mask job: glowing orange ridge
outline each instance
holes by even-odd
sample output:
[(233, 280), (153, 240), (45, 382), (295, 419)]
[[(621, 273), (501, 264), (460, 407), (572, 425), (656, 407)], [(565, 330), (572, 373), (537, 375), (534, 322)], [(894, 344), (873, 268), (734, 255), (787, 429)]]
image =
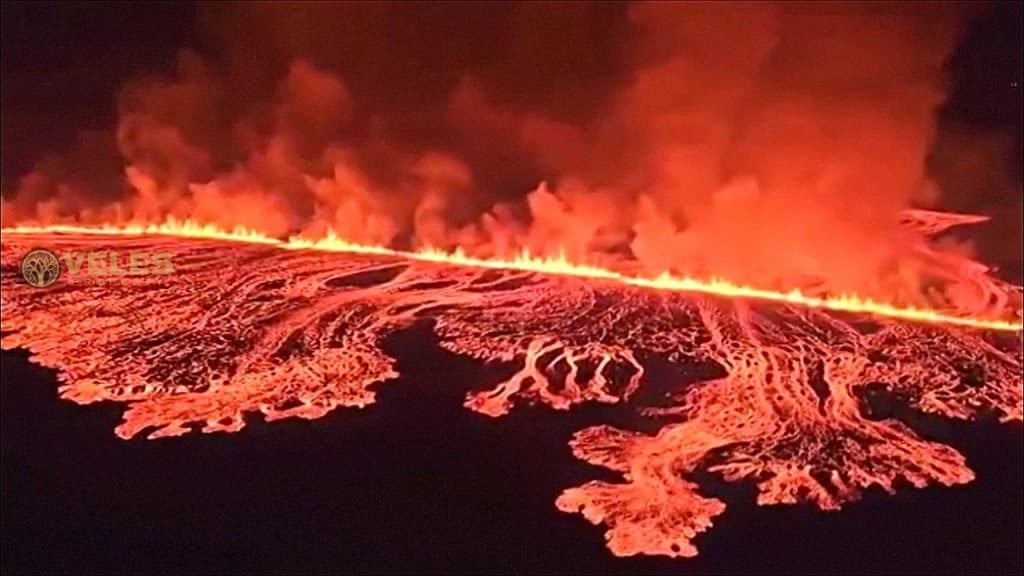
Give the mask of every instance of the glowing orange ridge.
[(110, 235), (162, 235), (266, 244), (288, 249), (304, 249), (339, 252), (390, 255), (421, 261), (485, 268), (522, 270), (541, 273), (610, 280), (633, 286), (662, 290), (699, 293), (734, 298), (744, 298), (786, 303), (806, 307), (868, 314), (909, 321), (945, 324), (996, 331), (1021, 332), (1024, 328), (1020, 323), (1003, 320), (966, 318), (922, 308), (896, 306), (853, 295), (830, 297), (808, 296), (797, 290), (782, 292), (735, 284), (721, 279), (699, 280), (687, 277), (676, 277), (666, 273), (654, 278), (634, 277), (599, 267), (572, 263), (561, 254), (558, 258), (533, 256), (527, 250), (511, 259), (486, 259), (470, 256), (460, 249), (450, 252), (432, 249), (409, 252), (350, 242), (340, 238), (331, 230), (321, 239), (292, 238), (282, 240), (240, 226), (228, 231), (211, 224), (202, 225), (190, 220), (178, 221), (172, 218), (161, 224), (112, 226), (106, 225), (94, 227), (71, 225), (21, 226), (3, 229), (1, 234), (34, 234), (57, 233)]

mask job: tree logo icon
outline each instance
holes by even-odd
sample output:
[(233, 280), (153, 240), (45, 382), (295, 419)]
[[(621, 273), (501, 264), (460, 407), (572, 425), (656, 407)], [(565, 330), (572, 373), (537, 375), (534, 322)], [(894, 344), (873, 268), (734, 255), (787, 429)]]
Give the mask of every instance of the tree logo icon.
[(45, 288), (55, 283), (61, 274), (61, 268), (59, 259), (52, 251), (40, 248), (32, 250), (25, 255), (21, 262), (20, 269), (22, 276), (29, 285), (38, 288)]

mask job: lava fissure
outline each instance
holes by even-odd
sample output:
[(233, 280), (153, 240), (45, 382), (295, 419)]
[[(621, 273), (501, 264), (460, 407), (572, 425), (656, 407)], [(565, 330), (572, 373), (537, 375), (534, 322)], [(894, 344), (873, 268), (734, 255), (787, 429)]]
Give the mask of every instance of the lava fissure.
[[(84, 234), (104, 236), (165, 236), (271, 245), (290, 250), (309, 250), (390, 256), (417, 261), (499, 270), (514, 270), (610, 281), (631, 286), (656, 290), (702, 294), (788, 304), (804, 307), (850, 313), (874, 315), (908, 321), (947, 324), (987, 330), (1017, 332), (1024, 330), (1024, 325), (1019, 321), (953, 315), (914, 306), (897, 306), (854, 295), (826, 296), (805, 295), (798, 289), (785, 292), (735, 284), (723, 279), (700, 280), (689, 277), (677, 277), (666, 272), (656, 277), (633, 276), (600, 267), (569, 262), (563, 253), (556, 257), (537, 257), (526, 251), (511, 259), (484, 259), (468, 255), (460, 249), (451, 252), (429, 249), (412, 252), (351, 242), (340, 238), (332, 231), (320, 239), (294, 237), (282, 240), (242, 227), (228, 230), (187, 220), (183, 222), (170, 219), (161, 224), (87, 227), (71, 225), (21, 226), (4, 229), (3, 234), (10, 236), (40, 234)], [(1005, 309), (1006, 297), (983, 281), (980, 286), (997, 305), (996, 310)]]

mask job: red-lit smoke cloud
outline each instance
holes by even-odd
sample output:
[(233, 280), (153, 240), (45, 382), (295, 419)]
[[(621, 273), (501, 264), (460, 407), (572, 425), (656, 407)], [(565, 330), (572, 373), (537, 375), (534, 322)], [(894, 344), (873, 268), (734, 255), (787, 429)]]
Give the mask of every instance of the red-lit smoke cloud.
[(914, 297), (927, 277), (928, 262), (919, 258), (922, 238), (898, 226), (899, 211), (934, 200), (923, 162), (932, 139), (935, 108), (942, 102), (941, 67), (954, 44), (961, 18), (946, 5), (655, 3), (624, 6), (595, 4), (474, 6), (461, 10), (441, 5), (213, 5), (203, 10), (198, 23), (203, 51), (184, 49), (175, 72), (127, 81), (118, 97), (118, 124), (111, 134), (84, 137), (78, 151), (42, 161), (4, 194), (3, 224), (29, 220), (154, 221), (173, 215), (227, 226), (242, 225), (276, 235), (337, 233), (352, 240), (403, 246), (462, 247), (487, 256), (527, 248), (536, 253), (563, 250), (574, 259), (636, 261), (645, 270), (714, 275), (761, 285), (802, 286), (821, 281), (830, 290)]

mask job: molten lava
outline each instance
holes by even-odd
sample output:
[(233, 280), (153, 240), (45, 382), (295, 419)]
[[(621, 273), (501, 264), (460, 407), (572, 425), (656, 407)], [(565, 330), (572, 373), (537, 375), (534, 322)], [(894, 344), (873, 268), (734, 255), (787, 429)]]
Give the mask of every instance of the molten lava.
[(967, 318), (921, 308), (897, 306), (854, 295), (843, 295), (835, 297), (818, 297), (803, 294), (799, 289), (783, 292), (740, 285), (721, 279), (700, 280), (688, 277), (676, 277), (667, 272), (652, 278), (630, 276), (605, 268), (570, 262), (563, 253), (557, 257), (537, 257), (525, 250), (512, 259), (486, 259), (469, 256), (460, 249), (450, 253), (434, 249), (409, 252), (351, 242), (338, 237), (332, 230), (320, 240), (293, 237), (283, 241), (243, 227), (225, 230), (209, 224), (199, 224), (189, 220), (181, 222), (171, 219), (161, 224), (86, 227), (70, 225), (22, 226), (4, 229), (2, 234), (50, 234), (55, 233), (133, 236), (148, 235), (162, 235), (192, 238), (235, 241), (274, 245), (293, 250), (298, 249), (398, 256), (409, 259), (481, 268), (515, 270), (615, 281), (623, 284), (659, 290), (700, 293), (717, 296), (761, 300), (836, 311), (867, 314), (903, 320), (956, 325), (987, 330), (1017, 332), (1022, 330), (1022, 323), (997, 319)]
[[(374, 387), (396, 377), (396, 360), (381, 347), (384, 339), (422, 319), (431, 320), (441, 348), (483, 363), (511, 366), (515, 372), (492, 388), (471, 391), (464, 404), (476, 412), (498, 417), (526, 401), (565, 410), (585, 401), (620, 403), (661, 427), (654, 435), (600, 425), (578, 431), (570, 444), (576, 457), (620, 474), (621, 481), (596, 480), (564, 491), (555, 502), (559, 509), (607, 526), (607, 545), (614, 554), (696, 555), (695, 538), (726, 510), (726, 503), (707, 493), (698, 480), (707, 472), (727, 481), (754, 482), (762, 505), (804, 503), (830, 510), (856, 500), (864, 489), (875, 485), (892, 492), (900, 479), (916, 486), (962, 484), (974, 478), (963, 456), (949, 446), (922, 438), (911, 425), (878, 408), (880, 400), (913, 412), (967, 420), (994, 413), (1003, 422), (1022, 421), (1022, 338), (1019, 324), (1004, 320), (973, 319), (852, 299), (828, 299), (671, 277), (644, 279), (555, 259), (480, 260), (461, 253), (407, 253), (346, 243), (337, 238), (278, 240), (243, 230), (229, 232), (185, 223), (141, 228), (21, 228), (4, 232), (2, 256), (2, 347), (30, 349), (33, 361), (59, 370), (61, 396), (82, 404), (107, 400), (127, 405), (116, 434), (122, 438), (178, 436), (193, 430), (235, 432), (246, 426), (245, 415), (259, 412), (267, 421), (290, 417), (315, 419), (338, 407), (364, 407), (375, 402)], [(45, 289), (27, 285), (18, 273), (21, 256), (40, 246), (57, 253), (148, 251), (170, 254), (175, 272), (140, 282), (76, 283), (72, 273)], [(653, 362), (668, 363), (676, 375), (654, 388), (645, 376)]]

